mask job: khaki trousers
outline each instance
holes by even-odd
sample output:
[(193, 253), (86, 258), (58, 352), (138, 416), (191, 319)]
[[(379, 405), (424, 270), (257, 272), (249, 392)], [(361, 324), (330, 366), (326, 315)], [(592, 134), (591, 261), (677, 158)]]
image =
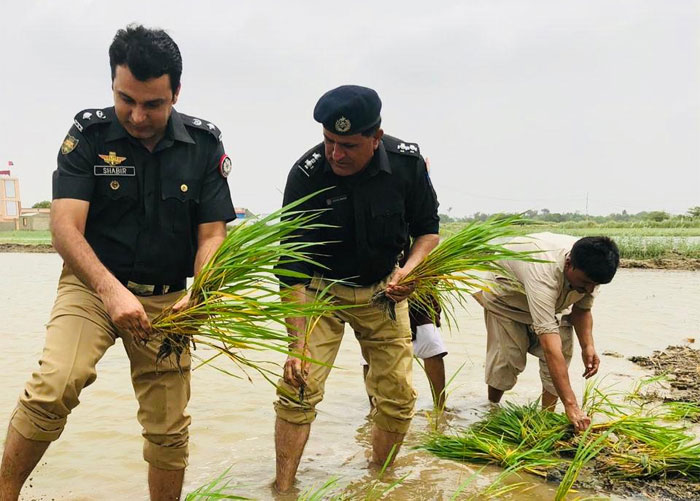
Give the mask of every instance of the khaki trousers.
[[(484, 313), (487, 332), (487, 350), (485, 368), (485, 378), (488, 385), (498, 390), (507, 391), (515, 386), (518, 376), (525, 369), (528, 352), (539, 359), (540, 373), (543, 388), (552, 395), (557, 395), (538, 337), (530, 326), (495, 314), (485, 309)], [(568, 368), (572, 357), (573, 345), (573, 328), (568, 321), (568, 316), (563, 316), (560, 323), (559, 332), (561, 337), (563, 354)]]
[[(396, 306), (397, 321), (392, 321), (385, 313), (375, 306), (367, 305), (374, 293), (386, 286), (387, 279), (368, 287), (351, 287), (335, 284), (331, 286), (329, 291), (338, 305), (366, 305), (335, 312), (332, 316), (323, 316), (309, 336), (310, 357), (324, 365), (312, 363), (303, 400), (299, 400), (299, 390), (289, 385), (280, 378), (275, 409), (278, 417), (293, 424), (309, 424), (316, 418), (316, 405), (322, 401), (326, 381), (337, 356), (346, 323), (351, 325), (360, 344), (363, 357), (369, 362), (369, 371), (365, 381), (367, 392), (374, 404), (372, 413), (374, 422), (381, 430), (397, 433), (406, 433), (412, 420), (416, 394), (412, 385), (412, 345), (407, 302), (403, 301)], [(315, 277), (307, 289), (310, 295), (326, 287), (328, 282)]]
[[(97, 380), (96, 364), (120, 336), (130, 362), (132, 383), (139, 406), (137, 417), (143, 428), (144, 445), (143, 458), (152, 465), (162, 469), (173, 470), (184, 468), (187, 464), (188, 452), (188, 427), (191, 420), (185, 409), (190, 396), (190, 354), (182, 353), (179, 369), (173, 360), (167, 359), (156, 364), (158, 341), (152, 340), (145, 346), (127, 332), (119, 330), (110, 320), (99, 297), (82, 283), (65, 265), (58, 286), (58, 292), (46, 331), (45, 345), (38, 369), (27, 383), (9, 423), (25, 438), (40, 441), (52, 441), (58, 439), (64, 428), (68, 415), (79, 403), (80, 391)], [(182, 296), (180, 291), (158, 296), (138, 297), (150, 320)]]

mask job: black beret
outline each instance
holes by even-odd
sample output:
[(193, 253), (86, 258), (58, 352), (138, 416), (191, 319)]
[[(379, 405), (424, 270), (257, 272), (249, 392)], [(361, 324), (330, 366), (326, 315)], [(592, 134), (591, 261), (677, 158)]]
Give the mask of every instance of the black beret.
[(319, 100), (315, 106), (313, 115), (315, 120), (323, 125), (325, 129), (339, 135), (351, 135), (361, 133), (374, 127), (380, 123), (381, 100), (376, 92), (372, 89), (365, 87), (353, 85), (344, 85), (326, 92)]

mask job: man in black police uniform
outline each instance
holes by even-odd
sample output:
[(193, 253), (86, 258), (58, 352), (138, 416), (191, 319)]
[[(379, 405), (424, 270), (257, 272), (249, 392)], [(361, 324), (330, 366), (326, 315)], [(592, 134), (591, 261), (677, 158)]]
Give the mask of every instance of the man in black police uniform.
[(51, 228), (53, 245), (65, 261), (39, 367), (25, 387), (11, 419), (0, 473), (0, 500), (16, 500), (24, 482), (51, 442), (59, 437), (82, 389), (96, 380), (95, 366), (104, 353), (120, 336), (130, 360), (133, 386), (139, 403), (138, 418), (143, 427), (144, 458), (149, 464), (148, 479), (151, 499), (179, 499), (188, 451), (189, 356), (186, 352), (180, 360), (181, 375), (175, 363), (156, 363), (157, 343), (149, 340), (150, 320), (167, 307), (184, 308), (189, 298), (183, 295), (186, 278), (197, 272), (225, 238), (225, 223), (235, 217), (226, 178), (231, 165), (222, 145), (219, 129), (209, 122), (177, 113), (173, 108), (179, 94), (182, 63), (178, 47), (165, 32), (133, 25), (117, 32), (109, 51), (115, 107), (88, 110), (78, 113), (58, 155), (58, 169), (54, 172)]
[[(309, 281), (290, 277), (279, 277), (287, 286), (295, 288), (296, 301), (330, 285), (330, 293), (339, 304), (364, 305), (320, 318), (310, 334), (308, 346), (304, 346), (305, 322), (303, 318), (289, 318), (290, 335), (299, 336), (294, 348), (323, 363), (311, 365), (291, 355), (286, 361), (275, 407), (277, 415), (275, 434), (277, 461), (276, 489), (286, 492), (291, 486), (316, 413), (315, 406), (322, 400), (325, 382), (338, 351), (346, 321), (352, 327), (370, 366), (366, 380), (367, 391), (373, 403), (372, 464), (383, 465), (394, 446), (399, 447), (411, 421), (416, 396), (412, 386), (412, 348), (406, 298), (413, 289), (397, 283), (438, 244), (437, 200), (417, 146), (385, 135), (380, 127), (381, 102), (376, 92), (368, 88), (348, 85), (331, 90), (322, 96), (314, 109), (314, 119), (323, 125), (323, 142), (306, 153), (291, 169), (284, 194), (285, 205), (324, 188), (330, 188), (301, 205), (302, 209), (332, 209), (323, 213), (320, 220), (332, 226), (297, 236), (301, 241), (330, 242), (311, 250), (322, 267), (314, 269), (308, 262), (283, 266), (315, 278)], [(375, 306), (368, 304), (374, 293), (383, 289), (396, 303), (396, 322)], [(410, 236), (415, 238), (404, 267), (397, 267), (397, 260)], [(333, 279), (347, 279), (350, 285), (329, 284)]]

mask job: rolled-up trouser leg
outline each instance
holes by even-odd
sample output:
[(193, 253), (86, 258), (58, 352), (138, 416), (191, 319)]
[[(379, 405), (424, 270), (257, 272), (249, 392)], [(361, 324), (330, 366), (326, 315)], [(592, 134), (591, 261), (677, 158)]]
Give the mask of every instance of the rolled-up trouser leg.
[(114, 344), (116, 334), (99, 298), (82, 284), (72, 273), (65, 268), (60, 280), (56, 299), (46, 331), (45, 344), (38, 368), (27, 383), (9, 423), (25, 438), (40, 441), (54, 441), (62, 434), (69, 413), (79, 404), (81, 390), (94, 382), (97, 376), (96, 365), (108, 348)]
[[(188, 463), (188, 429), (191, 419), (186, 410), (190, 395), (190, 373), (191, 361), (189, 348), (182, 353), (178, 362), (174, 354), (157, 363), (157, 356), (160, 342), (155, 338), (145, 345), (126, 332), (119, 332), (130, 360), (132, 383), (139, 406), (137, 417), (143, 428), (142, 433), (144, 438), (143, 457), (151, 465), (164, 470), (178, 470), (186, 467)], [(176, 301), (183, 293), (177, 292), (165, 295), (139, 298), (150, 320)]]
[(321, 317), (309, 337), (309, 357), (323, 364), (311, 363), (306, 385), (303, 394), (303, 400), (300, 400), (300, 390), (288, 384), (281, 378), (278, 383), (277, 395), (278, 399), (274, 405), (277, 416), (285, 421), (295, 424), (308, 424), (314, 421), (317, 414), (315, 408), (323, 399), (325, 384), (336, 358), (342, 339), (344, 328), (344, 322), (334, 315)]

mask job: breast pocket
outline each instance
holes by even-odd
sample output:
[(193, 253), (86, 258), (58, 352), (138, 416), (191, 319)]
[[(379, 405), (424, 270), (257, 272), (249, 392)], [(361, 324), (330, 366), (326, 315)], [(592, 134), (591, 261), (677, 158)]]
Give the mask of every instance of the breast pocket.
[(405, 218), (405, 210), (402, 201), (393, 199), (379, 198), (372, 201), (370, 207), (371, 216), (369, 222), (371, 226), (367, 228), (368, 232), (368, 241), (376, 245), (402, 248), (406, 240), (408, 233)]
[(161, 216), (163, 227), (172, 227), (173, 231), (178, 232), (182, 232), (187, 230), (196, 224), (196, 217), (200, 194), (200, 180), (192, 180), (163, 179), (161, 182), (161, 196), (163, 204), (163, 211), (161, 211)]

